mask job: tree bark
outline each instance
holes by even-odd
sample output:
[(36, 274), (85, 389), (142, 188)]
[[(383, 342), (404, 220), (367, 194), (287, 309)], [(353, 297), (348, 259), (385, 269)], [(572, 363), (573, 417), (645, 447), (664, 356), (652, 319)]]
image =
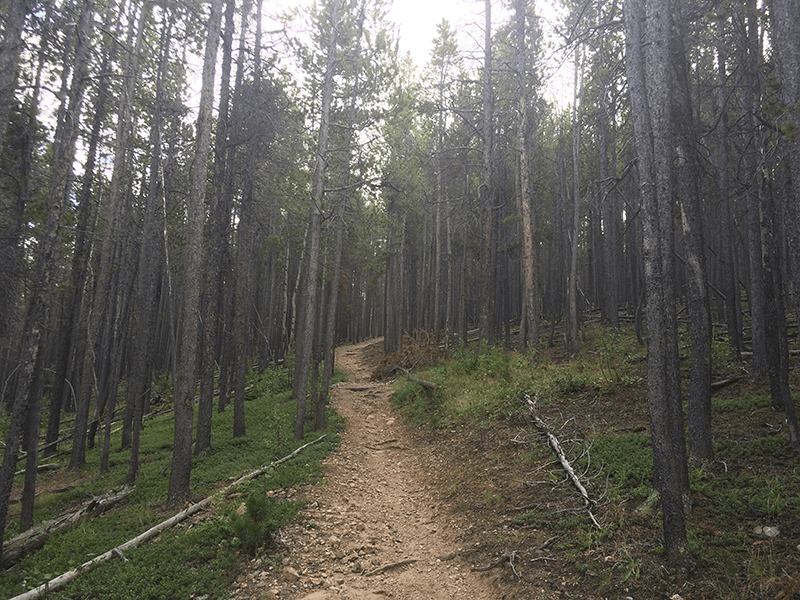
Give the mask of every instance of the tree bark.
[(494, 118), (492, 80), (492, 66), (491, 0), (485, 0), (484, 58), (482, 88), (482, 99), (483, 121), (482, 129), (483, 139), (483, 179), (480, 190), (481, 212), (481, 231), (480, 260), (482, 274), (480, 285), (480, 321), (481, 339), (493, 345), (496, 340), (495, 307), (495, 281), (496, 283), (494, 256), (495, 191), (494, 186)]
[(685, 26), (679, 3), (673, 3), (673, 21), (672, 26), (676, 33), (671, 40), (672, 72), (675, 84), (672, 89), (673, 111), (672, 119), (675, 124), (677, 155), (675, 162), (678, 198), (680, 205), (688, 274), (687, 291), (688, 310), (690, 317), (691, 355), (691, 372), (688, 403), (689, 448), (693, 459), (709, 461), (713, 458), (711, 427), (711, 347), (712, 329), (707, 279), (705, 234), (703, 228), (704, 219), (700, 193), (698, 159), (695, 149), (697, 143), (691, 99), (686, 50), (684, 46)]
[(221, 28), (222, 0), (211, 0), (197, 122), (197, 139), (191, 176), (185, 228), (186, 245), (184, 251), (181, 321), (182, 326), (178, 345), (177, 370), (174, 395), (174, 441), (171, 473), (167, 500), (170, 505), (178, 506), (190, 498), (191, 451), (194, 403), (197, 380), (197, 359), (201, 277), (200, 273), (208, 159), (211, 143), (212, 112), (214, 95), (213, 90), (218, 41)]
[[(126, 483), (133, 486), (138, 476), (138, 466), (139, 441), (144, 401), (150, 382), (152, 359), (147, 349), (153, 345), (158, 303), (157, 291), (158, 269), (162, 261), (158, 258), (159, 233), (165, 227), (162, 222), (159, 227), (157, 210), (162, 203), (161, 195), (163, 195), (161, 166), (162, 162), (161, 150), (165, 88), (164, 82), (171, 43), (173, 13), (169, 11), (164, 13), (159, 47), (160, 57), (156, 79), (156, 88), (153, 119), (150, 135), (150, 146), (151, 156), (147, 197), (141, 235), (141, 244), (138, 266), (138, 282), (134, 298), (134, 310), (131, 347), (131, 368), (127, 389), (127, 401), (134, 409), (132, 421), (131, 452)], [(108, 408), (102, 456), (106, 457), (103, 467), (107, 468), (110, 439), (109, 418), (113, 412), (113, 407)]]
[[(23, 332), (20, 367), (13, 396), (3, 463), (0, 467), (0, 531), (4, 531), (8, 514), (9, 498), (15, 473), (20, 437), (33, 387), (35, 370), (44, 341), (43, 331), (46, 326), (56, 284), (56, 273), (60, 249), (59, 231), (68, 200), (86, 78), (91, 21), (94, 5), (93, 0), (84, 0), (75, 28), (75, 50), (72, 65), (72, 78), (58, 112), (44, 230), (37, 247), (36, 262), (36, 278)], [(30, 456), (25, 469), (34, 467), (30, 477), (35, 477), (38, 447), (35, 443), (28, 450)], [(40, 410), (35, 401), (31, 418)], [(25, 485), (35, 485), (35, 479)]]
[(194, 452), (197, 457), (210, 448), (217, 351), (220, 332), (220, 322), (224, 321), (223, 283), (225, 278), (224, 267), (226, 256), (229, 252), (229, 240), (233, 191), (232, 187), (233, 171), (232, 161), (228, 159), (234, 150), (229, 147), (230, 113), (230, 84), (232, 61), (235, 2), (227, 2), (224, 13), (224, 29), (222, 35), (222, 55), (218, 114), (216, 128), (214, 150), (214, 193), (208, 198), (209, 226), (209, 241), (205, 258), (207, 266), (202, 329), (200, 387), (197, 427)]
[(673, 285), (673, 232), (672, 171), (674, 140), (670, 119), (670, 6), (668, 0), (627, 0), (625, 4), (626, 42), (626, 57), (642, 203), (645, 280), (647, 298), (648, 370), (648, 398), (654, 459), (654, 484), (661, 497), (667, 563), (684, 569), (689, 559), (682, 497), (689, 485), (682, 424), (675, 305)]
[(567, 280), (566, 348), (570, 354), (574, 355), (579, 352), (578, 293), (578, 269), (577, 269), (581, 215), (580, 190), (580, 148), (581, 108), (582, 67), (580, 58), (581, 54), (579, 50), (576, 54), (574, 78), (574, 117), (572, 125), (573, 191), (572, 198), (573, 202), (572, 223), (570, 231), (570, 260)]
[(524, 353), (531, 349), (539, 348), (539, 320), (538, 255), (534, 235), (536, 228), (536, 214), (534, 209), (530, 180), (530, 166), (531, 162), (529, 136), (530, 123), (528, 89), (527, 0), (516, 0), (515, 7), (517, 53), (516, 60), (518, 91), (517, 128), (516, 139), (517, 143), (520, 197), (522, 224), (522, 269), (523, 273), (522, 292), (522, 323), (524, 323), (520, 337), (520, 351)]
[(300, 321), (297, 332), (295, 370), (293, 388), (293, 398), (297, 405), (294, 433), (295, 440), (303, 440), (306, 409), (306, 401), (316, 326), (315, 321), (317, 298), (317, 280), (319, 268), (322, 221), (321, 209), (324, 201), (324, 182), (334, 85), (334, 79), (337, 55), (339, 20), (339, 0), (333, 0), (330, 11), (330, 28), (322, 90), (320, 123), (318, 135), (318, 142), (313, 176), (312, 195), (309, 211), (309, 227), (306, 247), (307, 259), (307, 267), (304, 277), (304, 287), (305, 291), (303, 313), (298, 315)]

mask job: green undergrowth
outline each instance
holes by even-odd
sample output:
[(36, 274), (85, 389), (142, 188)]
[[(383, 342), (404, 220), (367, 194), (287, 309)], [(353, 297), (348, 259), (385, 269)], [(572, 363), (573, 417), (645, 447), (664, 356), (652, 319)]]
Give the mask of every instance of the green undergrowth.
[(528, 355), (505, 351), (494, 346), (458, 348), (451, 358), (417, 373), (417, 377), (439, 384), (439, 389), (433, 390), (410, 380), (402, 380), (395, 391), (393, 402), (412, 422), (432, 428), (445, 427), (453, 421), (474, 420), (490, 423), (496, 418), (518, 409), (522, 398), (527, 394), (541, 402), (548, 403), (575, 396), (591, 399), (626, 387), (643, 385), (645, 349), (638, 344), (630, 331), (617, 332), (600, 327), (590, 327), (586, 331), (587, 347), (581, 355), (571, 358), (554, 358), (550, 353), (533, 351)]
[[(564, 434), (565, 451), (592, 497), (598, 501), (597, 515), (604, 527), (599, 531), (584, 510), (575, 510), (575, 493), (545, 443), (543, 452), (521, 445), (519, 463), (536, 475), (521, 473), (516, 477), (563, 488), (566, 509), (558, 510), (552, 494), (529, 502), (549, 509), (534, 508), (513, 516), (511, 522), (518, 540), (531, 538), (537, 545), (556, 535), (552, 546), (581, 577), (593, 573), (603, 584), (661, 577), (663, 558), (662, 520), (656, 495), (652, 494), (653, 456), (647, 420), (626, 422), (624, 415), (614, 415), (615, 427), (596, 427), (580, 417), (595, 414), (594, 402), (607, 401), (602, 410), (630, 410), (631, 402), (647, 403), (645, 349), (638, 344), (632, 330), (611, 331), (591, 326), (586, 332), (579, 357), (569, 357), (548, 350), (528, 356), (492, 348), (462, 348), (436, 366), (415, 372), (415, 377), (439, 384), (435, 391), (409, 380), (399, 379), (392, 402), (411, 423), (432, 429), (460, 427), (489, 430), (505, 419), (515, 430), (521, 426), (522, 398), (527, 394), (536, 399), (543, 412), (558, 412), (562, 423), (575, 413), (582, 435)], [(690, 493), (687, 499), (687, 533), (693, 562), (721, 593), (718, 597), (747, 598), (748, 590), (761, 589), (786, 569), (786, 541), (800, 539), (800, 457), (790, 450), (786, 428), (765, 427), (761, 418), (772, 419), (767, 380), (759, 382), (748, 381), (740, 388), (728, 387), (712, 400), (713, 461), (693, 464), (690, 470)], [(717, 342), (713, 358), (715, 378), (741, 377), (743, 366), (730, 362), (729, 350)], [(774, 540), (762, 532), (767, 525), (780, 531)], [(596, 556), (608, 557), (596, 563)]]
[[(233, 489), (230, 499), (220, 498), (199, 517), (161, 533), (155, 541), (125, 552), (126, 562), (114, 557), (48, 597), (121, 599), (138, 598), (225, 598), (239, 555), (270, 552), (273, 532), (294, 518), (300, 507), (298, 502), (267, 497), (271, 491), (295, 487), (322, 477), (321, 460), (336, 446), (343, 420), (330, 410), (326, 438), (304, 449), (298, 456)], [(172, 453), (173, 424), (171, 413), (147, 421), (141, 435), (140, 472), (134, 492), (112, 511), (84, 522), (49, 540), (43, 548), (2, 573), (0, 580), (0, 598), (12, 597), (45, 582), (133, 538), (178, 511), (165, 506)], [(194, 501), (226, 486), (246, 472), (265, 466), (319, 436), (308, 422), (304, 441), (294, 441), (293, 428), (296, 406), (291, 400), (290, 380), (284, 370), (272, 370), (251, 379), (245, 409), (247, 434), (244, 438), (233, 439), (233, 407), (213, 415), (212, 448), (200, 457), (193, 457), (191, 488)], [(98, 451), (87, 452), (87, 465), (76, 477), (77, 486), (64, 493), (43, 495), (36, 509), (37, 522), (46, 520), (91, 497), (122, 487), (127, 473), (129, 452), (119, 450), (116, 438), (108, 474), (98, 475)], [(17, 522), (12, 518), (7, 528), (8, 538), (18, 530)]]

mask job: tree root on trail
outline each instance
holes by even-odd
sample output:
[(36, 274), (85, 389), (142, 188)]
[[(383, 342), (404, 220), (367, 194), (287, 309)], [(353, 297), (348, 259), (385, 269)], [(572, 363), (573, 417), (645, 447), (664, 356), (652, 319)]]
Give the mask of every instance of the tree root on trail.
[(484, 572), (508, 562), (516, 576), (520, 577), (515, 568), (514, 561), (517, 557), (516, 551), (511, 551), (505, 550), (503, 554), (493, 561), (488, 565), (481, 567), (476, 566), (471, 568), (471, 571), (476, 572)]
[(420, 559), (409, 559), (401, 561), (395, 563), (389, 564), (364, 574), (365, 577), (369, 577), (383, 573), (396, 568), (400, 568), (406, 566), (416, 563)]

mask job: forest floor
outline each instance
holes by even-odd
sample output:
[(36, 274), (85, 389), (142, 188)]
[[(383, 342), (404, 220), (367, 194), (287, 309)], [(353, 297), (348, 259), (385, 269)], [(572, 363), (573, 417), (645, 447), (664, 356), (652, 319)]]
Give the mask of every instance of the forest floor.
[[(301, 517), (281, 530), (276, 554), (244, 560), (230, 594), (236, 599), (349, 600), (408, 599), (548, 599), (562, 598), (640, 600), (658, 599), (764, 598), (788, 600), (800, 599), (800, 515), (776, 537), (752, 536), (753, 522), (728, 523), (729, 531), (720, 531), (713, 500), (697, 493), (692, 499), (691, 527), (703, 537), (693, 542), (708, 547), (688, 579), (665, 570), (657, 549), (663, 543), (657, 511), (641, 511), (641, 502), (604, 496), (608, 488), (599, 473), (589, 490), (598, 502), (593, 512), (600, 528), (594, 529), (581, 499), (566, 479), (542, 437), (521, 412), (482, 428), (467, 422), (433, 430), (411, 426), (390, 407), (391, 382), (373, 380), (370, 375), (383, 357), (381, 340), (338, 348), (337, 364), (349, 377), (332, 388), (332, 407), (348, 421), (338, 449), (326, 459), (325, 482), (290, 492), (307, 502)], [(649, 429), (644, 383), (590, 399), (580, 396), (540, 410), (542, 417), (562, 440), (588, 439), (601, 434), (646, 433)], [(715, 416), (716, 439), (751, 439), (781, 431), (784, 416), (765, 407), (754, 411)], [(719, 469), (742, 475), (775, 471), (775, 477), (798, 460), (789, 452), (758, 463), (741, 459), (720, 461)], [(727, 552), (732, 536), (741, 541), (742, 559), (714, 560), (716, 543)]]

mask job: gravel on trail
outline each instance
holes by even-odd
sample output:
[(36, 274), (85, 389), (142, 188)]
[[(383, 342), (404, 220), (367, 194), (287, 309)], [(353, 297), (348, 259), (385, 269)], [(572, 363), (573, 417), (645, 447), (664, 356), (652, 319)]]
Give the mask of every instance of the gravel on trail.
[(299, 519), (280, 531), (280, 564), (274, 564), (269, 558), (257, 557), (247, 566), (232, 588), (232, 598), (239, 600), (259, 599), (326, 600), (342, 599), (371, 600), (390, 598), (401, 600), (503, 599), (502, 569), (473, 572), (462, 532), (470, 526), (447, 506), (428, 470), (438, 465), (429, 445), (418, 443), (413, 431), (389, 407), (390, 382), (370, 380), (371, 371), (382, 357), (382, 340), (372, 340), (337, 349), (337, 366), (348, 374), (348, 380), (332, 387), (331, 406), (348, 421), (339, 448), (325, 460), (325, 481), (287, 494), (303, 497), (307, 503)]

